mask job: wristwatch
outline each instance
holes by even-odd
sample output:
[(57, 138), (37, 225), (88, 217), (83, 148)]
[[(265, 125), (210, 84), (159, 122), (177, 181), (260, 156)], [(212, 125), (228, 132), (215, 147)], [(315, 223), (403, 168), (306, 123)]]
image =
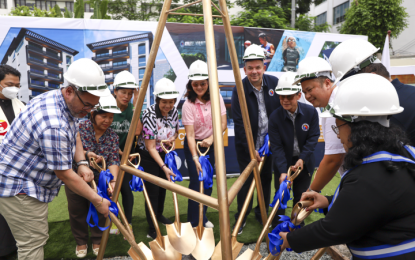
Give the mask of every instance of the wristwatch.
[(89, 167), (89, 164), (87, 160), (82, 160), (76, 163), (76, 164), (78, 167), (82, 165), (84, 165), (88, 167)]

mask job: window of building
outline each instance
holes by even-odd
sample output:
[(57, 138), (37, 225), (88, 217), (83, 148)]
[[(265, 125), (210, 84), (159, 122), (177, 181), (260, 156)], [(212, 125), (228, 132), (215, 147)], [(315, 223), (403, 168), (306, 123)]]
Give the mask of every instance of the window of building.
[(45, 82), (37, 80), (31, 79), (31, 84), (34, 84), (40, 86), (45, 86)]
[(35, 96), (43, 94), (44, 92), (32, 90), (32, 96)]
[(58, 68), (59, 66), (59, 64), (48, 61), (47, 62), (47, 63), (49, 66), (56, 67)]
[(327, 21), (327, 12), (325, 12), (321, 14), (316, 17), (316, 25), (321, 25), (326, 23)]
[(87, 12), (94, 12), (94, 9), (89, 5), (91, 4), (84, 4), (84, 11)]
[(107, 52), (103, 53), (98, 53), (96, 54), (96, 58), (98, 58), (109, 57), (109, 53)]
[(42, 75), (44, 75), (44, 71), (39, 69), (36, 69), (31, 67), (30, 70), (30, 72)]
[(146, 57), (144, 56), (140, 57), (139, 58), (139, 67), (147, 66), (146, 65)]
[(143, 69), (139, 69), (139, 79), (142, 79), (144, 77), (145, 69), (146, 68), (141, 68)]
[(145, 43), (141, 44), (139, 44), (138, 47), (138, 54), (140, 55), (144, 55), (146, 54), (146, 50)]
[(125, 49), (121, 49), (117, 50), (114, 50), (112, 53), (113, 56), (126, 54), (127, 52), (127, 50)]
[(72, 62), (72, 57), (67, 55), (66, 58), (66, 63), (67, 69), (68, 69)]
[(346, 2), (336, 7), (334, 7), (333, 12), (333, 24), (337, 24), (342, 22), (345, 20), (345, 16), (346, 12), (349, 7), (349, 1)]
[(66, 1), (65, 3), (65, 7), (69, 10), (67, 11), (73, 12), (74, 8), (74, 2), (72, 2)]
[(0, 9), (7, 9), (7, 0), (0, 0)]
[(15, 5), (17, 8), (18, 4), (20, 6), (26, 6), (26, 0), (15, 0)]
[(44, 64), (42, 63), (44, 63), (43, 58), (38, 56), (32, 55), (30, 55), (29, 59), (36, 62)]
[(113, 62), (113, 67), (116, 67), (123, 66), (127, 65), (127, 61), (116, 61), (118, 62)]
[(48, 87), (53, 88), (60, 88), (60, 85), (59, 84), (51, 83), (49, 81), (48, 86)]
[(36, 9), (37, 8), (43, 10), (44, 10), (45, 6), (45, 1), (37, 0), (35, 2)]
[(60, 78), (59, 75), (54, 73), (48, 72), (48, 76), (50, 77), (59, 79)]

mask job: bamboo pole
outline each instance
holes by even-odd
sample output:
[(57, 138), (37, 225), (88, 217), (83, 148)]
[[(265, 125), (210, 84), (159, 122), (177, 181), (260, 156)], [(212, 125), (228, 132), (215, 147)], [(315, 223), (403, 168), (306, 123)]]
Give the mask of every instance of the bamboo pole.
[(255, 159), (256, 160), (251, 160), (251, 161), (245, 169), (231, 187), (228, 192), (228, 205), (230, 206), (232, 203), (237, 194), (240, 190), (245, 182), (249, 177), (253, 169), (257, 164), (257, 160)]
[[(168, 14), (173, 15), (180, 15), (195, 16), (203, 16), (203, 14), (186, 13), (181, 13), (171, 12)], [(212, 17), (217, 18), (222, 18), (222, 16), (218, 15), (212, 15)]]
[(166, 13), (168, 14), (172, 12), (180, 9), (185, 8), (189, 6), (191, 6), (198, 3), (202, 2), (202, 0), (200, 0), (184, 5), (182, 5), (178, 7), (167, 11)]

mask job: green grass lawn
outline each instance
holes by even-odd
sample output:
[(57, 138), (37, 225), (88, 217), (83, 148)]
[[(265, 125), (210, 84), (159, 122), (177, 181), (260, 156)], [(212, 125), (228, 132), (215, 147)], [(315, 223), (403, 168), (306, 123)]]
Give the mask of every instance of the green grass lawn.
[[(48, 217), (49, 225), (49, 239), (45, 247), (45, 259), (77, 259), (75, 252), (76, 244), (70, 229), (65, 191), (62, 187), (58, 196), (49, 205), (49, 213)], [(134, 196), (133, 222), (132, 222), (136, 243), (143, 242), (147, 244), (152, 240), (146, 238), (148, 228), (145, 215), (144, 206), (144, 195), (138, 192)], [(131, 246), (124, 240), (122, 235), (110, 235), (106, 250), (105, 257), (120, 256), (128, 255), (127, 252)], [(242, 234), (238, 237), (238, 241), (242, 243), (253, 243), (257, 240), (262, 229), (262, 227), (255, 219), (253, 211), (248, 217), (246, 226)], [(218, 212), (208, 207), (207, 218), (215, 225), (214, 230), (216, 243), (220, 240)], [(164, 215), (174, 221), (174, 211), (172, 203), (172, 195), (170, 191), (167, 191), (164, 213)], [(180, 213), (182, 222), (187, 222), (187, 198), (178, 195)], [(330, 183), (326, 186), (322, 192), (323, 195), (332, 195), (340, 181), (338, 173)], [(230, 213), (231, 225), (235, 222), (234, 217), (237, 207), (236, 198), (229, 208)], [(323, 214), (313, 213), (305, 221), (306, 225), (321, 218)], [(228, 190), (237, 178), (228, 178), (227, 182)], [(290, 216), (292, 207), (292, 201), (289, 201), (286, 215)], [(188, 188), (189, 181), (184, 181), (179, 184)], [(166, 236), (166, 230), (164, 226), (160, 225), (162, 234)], [(93, 259), (92, 250), (89, 250), (88, 258)], [(272, 189), (271, 200), (272, 200), (275, 190), (272, 183)], [(217, 197), (216, 187), (212, 194), (213, 197)], [(214, 180), (214, 187), (216, 186), (216, 180)], [(256, 198), (253, 205), (256, 206)], [(91, 242), (88, 246), (91, 247)]]

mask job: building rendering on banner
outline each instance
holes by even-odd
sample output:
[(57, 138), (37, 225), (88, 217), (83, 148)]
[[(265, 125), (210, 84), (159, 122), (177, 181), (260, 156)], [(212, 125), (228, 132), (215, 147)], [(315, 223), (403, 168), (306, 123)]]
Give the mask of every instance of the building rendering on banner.
[[(134, 35), (97, 42), (87, 44), (87, 46), (93, 53), (92, 59), (100, 65), (105, 74), (106, 82), (110, 87), (111, 91), (113, 89), (112, 85), (115, 77), (118, 73), (125, 70), (132, 73), (140, 86), (143, 78), (153, 38), (152, 33), (143, 33)], [(153, 74), (152, 74), (149, 85), (149, 91), (147, 91), (147, 95), (143, 105), (143, 110), (154, 102), (153, 92), (154, 90), (154, 85)]]
[(2, 60), (0, 64), (7, 64), (19, 70), (21, 74), (21, 89), (19, 92), (19, 99), (26, 103), (31, 99), (36, 96), (50, 90), (59, 89), (62, 84), (66, 85), (63, 75), (78, 53), (78, 51), (29, 30), (22, 28), (17, 36), (13, 40)]

